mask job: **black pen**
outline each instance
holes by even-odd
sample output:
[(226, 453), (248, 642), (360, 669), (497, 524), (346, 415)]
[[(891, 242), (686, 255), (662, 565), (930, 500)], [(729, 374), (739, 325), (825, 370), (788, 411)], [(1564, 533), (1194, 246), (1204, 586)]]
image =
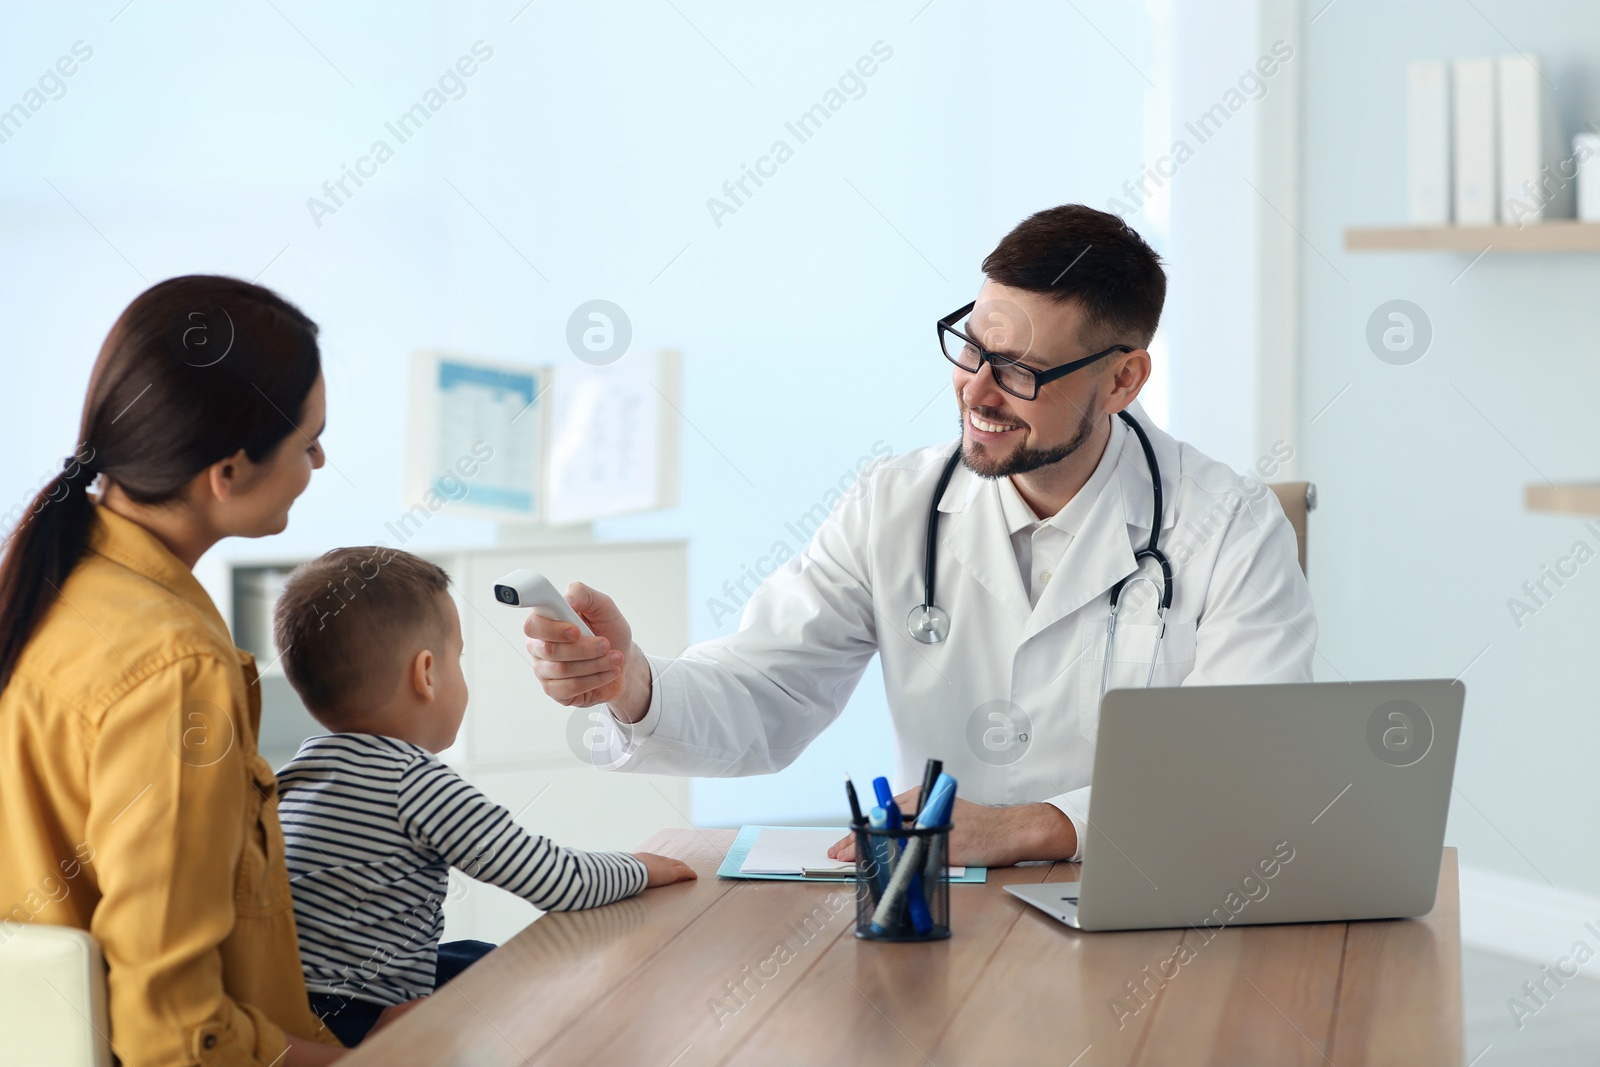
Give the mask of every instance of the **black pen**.
[(859, 827), (866, 824), (860, 807), (858, 797), (851, 778), (846, 775), (846, 786), (847, 796), (852, 815), (852, 827)]
[(930, 793), (943, 769), (942, 761), (930, 758), (927, 762), (925, 768), (925, 773), (918, 798), (915, 816), (919, 817)]

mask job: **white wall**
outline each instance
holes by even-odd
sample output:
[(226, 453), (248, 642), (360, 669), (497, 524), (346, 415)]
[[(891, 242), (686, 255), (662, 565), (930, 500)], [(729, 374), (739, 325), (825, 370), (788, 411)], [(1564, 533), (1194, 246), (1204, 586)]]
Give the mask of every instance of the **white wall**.
[(1174, 1), (1165, 5), (1164, 27), (1172, 42), (1166, 83), (1167, 121), (1152, 135), (1145, 162), (1153, 200), (1128, 221), (1143, 231), (1141, 215), (1166, 228), (1169, 290), (1163, 325), (1168, 367), (1169, 430), (1219, 459), (1242, 468), (1254, 460), (1255, 428), (1248, 414), (1255, 407), (1255, 285), (1257, 262), (1252, 190), (1241, 178), (1256, 173), (1258, 101), (1240, 93), (1238, 110), (1196, 135), (1194, 124), (1223, 98), (1256, 59), (1255, 0)]
[[(1320, 486), (1322, 504), (1313, 517), (1311, 577), (1322, 633), (1319, 675), (1325, 679), (1464, 675), (1468, 699), (1448, 838), (1466, 863), (1567, 890), (1600, 893), (1600, 780), (1593, 771), (1600, 738), (1596, 693), (1600, 664), (1592, 649), (1600, 620), (1600, 564), (1589, 563), (1519, 628), (1506, 603), (1580, 540), (1600, 550), (1600, 539), (1576, 519), (1528, 513), (1521, 500), (1529, 482), (1593, 480), (1600, 462), (1593, 410), (1600, 369), (1593, 356), (1600, 260), (1595, 254), (1485, 255), (1342, 252), (1344, 227), (1403, 221), (1404, 65), (1408, 60), (1524, 52), (1544, 56), (1568, 136), (1600, 113), (1595, 74), (1600, 28), (1591, 5), (1477, 0), (1471, 5), (1429, 0), (1401, 5), (1373, 0), (1339, 0), (1306, 28), (1302, 231), (1304, 472)], [(1430, 351), (1412, 366), (1391, 366), (1376, 359), (1363, 338), (1368, 317), (1379, 304), (1397, 297), (1420, 304), (1435, 330)]]
[[(603, 296), (629, 312), (638, 348), (670, 344), (686, 351), (683, 505), (670, 513), (607, 524), (603, 535), (691, 537), (691, 635), (698, 640), (733, 628), (707, 606), (880, 440), (899, 451), (952, 436), (956, 425), (931, 322), (972, 296), (983, 254), (1026, 213), (1067, 201), (1102, 205), (1140, 168), (1150, 29), (1143, 4), (1127, 2), (981, 4), (954, 0), (761, 6), (708, 2), (421, 4), (321, 5), (281, 1), (274, 5), (122, 4), (13, 12), (0, 43), (0, 108), (20, 99), (35, 77), (82, 39), (94, 55), (0, 150), (0, 468), (0, 501), (18, 501), (70, 451), (88, 367), (113, 318), (145, 285), (175, 274), (210, 270), (256, 277), (294, 300), (322, 325), (329, 391), (328, 459), (282, 537), (221, 547), (200, 571), (214, 583), (220, 558), (308, 554), (385, 537), (384, 524), (400, 513), (404, 361), (416, 347), (438, 347), (532, 362), (564, 361), (566, 317), (582, 301)], [(839, 774), (882, 774), (893, 762), (881, 687), (874, 672), (844, 716), (790, 771), (770, 778), (698, 783), (693, 813), (707, 825), (840, 814)], [(880, 40), (894, 56), (720, 228), (705, 205)], [(494, 56), (404, 145), (319, 227), (306, 206), (479, 39)], [(439, 515), (407, 547), (489, 543), (490, 526)]]
[(1292, 5), (1250, 0), (1151, 0), (1151, 50), (1145, 89), (1144, 147), (1140, 166), (1103, 206), (1122, 215), (1165, 256), (1170, 288), (1162, 325), (1153, 344), (1154, 374), (1142, 400), (1148, 413), (1171, 432), (1241, 471), (1265, 459), (1289, 455), (1264, 476), (1273, 481), (1295, 478), (1294, 305), (1298, 250), (1290, 221), (1298, 207), (1294, 139), (1301, 68), (1299, 15)]

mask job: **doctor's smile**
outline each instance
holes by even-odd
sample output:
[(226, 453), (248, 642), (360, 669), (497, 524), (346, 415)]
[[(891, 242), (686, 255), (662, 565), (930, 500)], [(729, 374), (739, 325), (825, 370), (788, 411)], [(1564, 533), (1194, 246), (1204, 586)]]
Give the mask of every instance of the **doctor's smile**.
[(1007, 434), (1027, 427), (1019, 425), (1008, 425), (989, 419), (981, 418), (975, 411), (968, 409), (969, 424), (979, 433), (994, 438), (999, 438)]

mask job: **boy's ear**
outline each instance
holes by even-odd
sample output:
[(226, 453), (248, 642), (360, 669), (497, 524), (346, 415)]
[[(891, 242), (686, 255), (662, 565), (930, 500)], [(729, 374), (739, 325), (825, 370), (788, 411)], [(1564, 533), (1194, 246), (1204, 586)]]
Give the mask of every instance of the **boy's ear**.
[(417, 652), (412, 661), (410, 671), (410, 683), (415, 693), (420, 699), (431, 702), (435, 695), (435, 684), (434, 673), (435, 659), (431, 650), (424, 649)]

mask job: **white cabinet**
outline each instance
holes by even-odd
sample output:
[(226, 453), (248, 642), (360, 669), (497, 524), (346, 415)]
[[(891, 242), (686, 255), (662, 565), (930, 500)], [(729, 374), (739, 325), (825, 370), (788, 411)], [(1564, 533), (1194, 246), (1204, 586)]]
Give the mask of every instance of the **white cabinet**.
[[(477, 771), (469, 776), (475, 785), (514, 814), (518, 823), (530, 832), (542, 834), (561, 844), (591, 850), (635, 850), (644, 839), (663, 827), (688, 827), (687, 780), (612, 773), (577, 765), (570, 757), (565, 764), (542, 769), (534, 767)], [(502, 944), (542, 913), (521, 898), (453, 871), (445, 909), (447, 939), (471, 938)]]
[[(457, 743), (440, 755), (468, 780), (511, 811), (520, 825), (569, 847), (631, 850), (662, 827), (690, 827), (689, 779), (602, 772), (583, 761), (568, 739), (580, 739), (598, 711), (566, 708), (545, 697), (536, 680), (521, 628), (527, 612), (496, 603), (491, 589), (496, 578), (520, 566), (543, 571), (560, 591), (573, 581), (584, 582), (613, 596), (631, 623), (637, 643), (654, 654), (676, 654), (688, 644), (687, 551), (684, 541), (548, 543), (422, 554), (448, 571), (462, 621), (469, 706)], [(283, 572), (297, 561), (231, 563), (232, 622), (236, 640), (263, 664), (263, 755), (276, 767), (292, 755), (301, 738), (322, 732), (301, 706), (276, 665), (270, 635), (271, 594)], [(446, 908), (446, 939), (470, 938), (502, 943), (540, 914), (523, 900), (453, 872)]]

